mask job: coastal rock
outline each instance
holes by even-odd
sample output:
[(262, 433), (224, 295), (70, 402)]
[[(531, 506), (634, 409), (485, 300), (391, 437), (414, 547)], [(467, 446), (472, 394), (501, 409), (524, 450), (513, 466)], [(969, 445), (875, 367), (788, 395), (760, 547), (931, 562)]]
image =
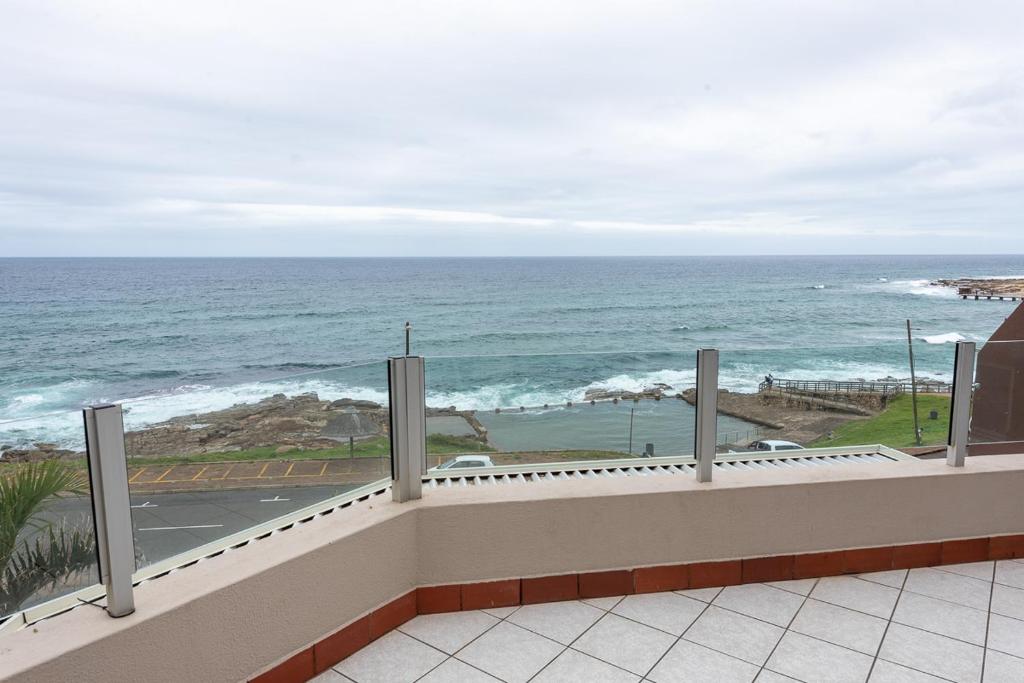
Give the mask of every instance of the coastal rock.
[(604, 401), (616, 399), (623, 400), (629, 400), (650, 399), (659, 400), (668, 392), (672, 391), (673, 388), (669, 385), (662, 383), (658, 383), (640, 392), (634, 392), (621, 390), (605, 389), (591, 389), (586, 391), (584, 395), (584, 401)]

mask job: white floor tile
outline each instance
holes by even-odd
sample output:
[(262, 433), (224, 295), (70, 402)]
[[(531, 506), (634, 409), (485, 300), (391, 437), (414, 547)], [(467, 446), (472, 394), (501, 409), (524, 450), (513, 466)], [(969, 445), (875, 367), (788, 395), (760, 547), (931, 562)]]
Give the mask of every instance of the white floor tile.
[(996, 582), (1024, 589), (1024, 562), (1005, 560), (996, 562), (995, 580)]
[(801, 683), (795, 679), (783, 675), (766, 669), (762, 669), (754, 683)]
[(781, 626), (786, 627), (800, 608), (804, 601), (804, 597), (800, 595), (761, 584), (749, 584), (738, 586), (725, 587), (712, 604)]
[(857, 577), (866, 580), (899, 589), (902, 589), (907, 573), (906, 569), (892, 570), (877, 572), (858, 574)]
[(785, 631), (773, 625), (742, 615), (718, 608), (712, 605), (704, 613), (683, 636), (686, 639), (757, 665), (763, 664)]
[(398, 631), (392, 631), (354, 654), (334, 667), (337, 671), (359, 683), (403, 683), (415, 681), (447, 658), (443, 653)]
[(1021, 589), (996, 583), (993, 587), (993, 591), (991, 605), (991, 611), (994, 613), (1018, 619), (1024, 620), (1024, 589)]
[(890, 662), (877, 658), (868, 683), (942, 683), (947, 680)]
[(675, 638), (669, 634), (609, 613), (604, 617), (573, 644), (573, 648), (619, 667), (640, 675), (645, 675), (656, 662), (675, 642)]
[(552, 660), (564, 649), (562, 645), (505, 621), (490, 630), (456, 654), (457, 658), (508, 683), (523, 683), (531, 678)]
[(984, 683), (1019, 683), (1024, 680), (1024, 659), (1015, 657), (993, 650), (987, 650), (985, 662)]
[(926, 596), (908, 592), (902, 592), (892, 620), (896, 622), (983, 646), (985, 642), (988, 616), (987, 612)]
[(966, 683), (974, 683), (980, 679), (982, 667), (983, 649), (977, 646), (892, 622), (889, 627), (879, 654), (880, 658), (950, 680)]
[(817, 638), (874, 656), (877, 652), (887, 625), (887, 620), (812, 599), (808, 599), (790, 626), (790, 630)]
[(583, 599), (582, 602), (602, 610), (606, 611), (610, 610), (623, 599), (623, 596), (616, 596), (612, 597)]
[(994, 562), (990, 561), (981, 562), (939, 566), (936, 569), (991, 582), (993, 579)]
[(665, 593), (654, 593), (626, 596), (611, 612), (677, 636), (681, 635), (693, 622), (707, 606), (705, 603), (670, 592)]
[(418, 681), (417, 683), (500, 683), (499, 680), (455, 658), (450, 658)]
[(1014, 656), (1024, 658), (1024, 621), (1014, 619), (996, 614), (990, 615), (987, 647)]
[(764, 585), (770, 586), (805, 596), (809, 595), (818, 579), (804, 579), (784, 581), (774, 582), (768, 582)]
[(991, 584), (985, 581), (930, 568), (911, 570), (907, 578), (904, 590), (984, 610), (988, 608)]
[(349, 683), (350, 679), (337, 672), (332, 669), (330, 669), (309, 680), (308, 683)]
[(810, 597), (826, 602), (887, 619), (890, 617), (899, 595), (899, 590), (880, 584), (851, 577), (827, 577), (820, 580), (812, 592)]
[(720, 587), (714, 587), (712, 588), (708, 588), (692, 589), (676, 591), (675, 592), (681, 595), (707, 603), (711, 603), (723, 589)]
[(509, 617), (507, 621), (545, 636), (565, 645), (570, 644), (606, 613), (601, 610), (578, 601), (568, 601), (528, 605), (524, 606)]
[(487, 608), (480, 610), (499, 619), (505, 619), (519, 608), (519, 606), (514, 606), (510, 607)]
[(759, 667), (755, 665), (685, 640), (679, 640), (646, 678), (657, 683), (675, 683), (681, 681), (688, 683), (750, 683), (758, 675)]
[(640, 676), (633, 674), (572, 649), (567, 649), (552, 662), (533, 679), (532, 683), (567, 683), (581, 681), (589, 683), (634, 683), (640, 680)]
[(862, 683), (867, 680), (873, 660), (870, 656), (793, 632), (788, 632), (783, 637), (765, 666), (770, 670), (805, 681), (812, 681), (824, 683)]
[(481, 611), (458, 612), (426, 615), (420, 615), (400, 626), (399, 630), (448, 654), (453, 654), (488, 629), (498, 623), (498, 619)]

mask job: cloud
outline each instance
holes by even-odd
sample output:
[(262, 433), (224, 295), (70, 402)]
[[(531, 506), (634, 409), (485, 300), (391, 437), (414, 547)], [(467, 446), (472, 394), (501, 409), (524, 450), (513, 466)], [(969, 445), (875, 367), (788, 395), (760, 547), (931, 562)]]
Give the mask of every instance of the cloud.
[[(0, 51), (0, 254), (153, 253), (435, 253), (440, 247), (460, 254), (466, 234), (493, 240), (473, 243), (471, 253), (542, 253), (805, 252), (991, 250), (975, 231), (999, 239), (1000, 251), (1024, 251), (1024, 68), (1024, 47), (1018, 37), (1024, 4), (994, 0), (931, 3), (926, 13), (914, 2), (666, 2), (370, 3), (180, 3), (153, 5), (93, 0), (56, 4), (18, 0), (6, 4)], [(260, 235), (258, 243), (239, 244), (239, 229)], [(386, 246), (363, 235), (401, 235)]]

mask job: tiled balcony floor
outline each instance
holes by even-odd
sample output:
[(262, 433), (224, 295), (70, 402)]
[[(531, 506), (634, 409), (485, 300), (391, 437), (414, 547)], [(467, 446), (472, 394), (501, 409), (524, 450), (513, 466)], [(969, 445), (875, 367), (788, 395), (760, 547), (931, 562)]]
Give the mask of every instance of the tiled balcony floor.
[(552, 603), (500, 609), (419, 616), (361, 650), (315, 680), (364, 683), (445, 682), (586, 682), (671, 681), (724, 683), (731, 681), (959, 681), (1024, 682), (1024, 560), (1010, 560), (807, 580)]

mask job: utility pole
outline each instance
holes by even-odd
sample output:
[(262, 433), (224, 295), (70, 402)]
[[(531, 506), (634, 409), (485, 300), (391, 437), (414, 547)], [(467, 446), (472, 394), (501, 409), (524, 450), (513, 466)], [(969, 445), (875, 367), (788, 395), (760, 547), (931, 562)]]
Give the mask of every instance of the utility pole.
[(630, 456), (632, 453), (633, 428), (633, 424), (635, 407), (631, 407), (630, 415), (629, 432), (629, 441), (628, 452)]
[(914, 359), (912, 344), (911, 319), (907, 319), (906, 323), (909, 359), (910, 365), (912, 402), (914, 426), (914, 436), (916, 445), (921, 447), (922, 441), (919, 426), (917, 396), (916, 379)]
[(411, 353), (411, 334), (412, 328), (411, 323), (407, 321), (405, 324), (405, 355), (410, 357)]

